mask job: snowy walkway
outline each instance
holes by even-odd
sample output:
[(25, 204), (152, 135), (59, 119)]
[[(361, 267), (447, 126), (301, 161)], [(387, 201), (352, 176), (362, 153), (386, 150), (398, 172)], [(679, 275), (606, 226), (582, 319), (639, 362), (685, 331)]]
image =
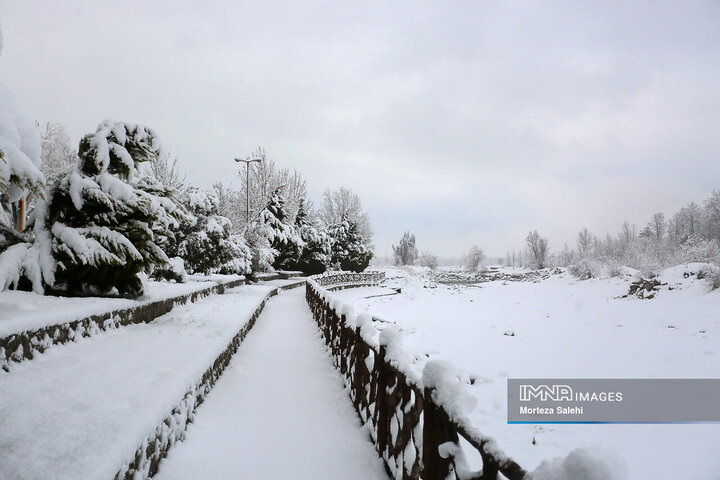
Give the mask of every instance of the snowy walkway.
[(340, 375), (333, 367), (322, 340), (304, 300), (304, 289), (297, 289), (280, 295), (270, 301), (213, 390), (196, 412), (195, 422), (186, 430), (186, 439), (171, 450), (169, 456), (161, 462), (157, 480), (209, 479), (325, 479), (366, 480), (387, 478), (382, 464), (358, 418), (344, 389)]

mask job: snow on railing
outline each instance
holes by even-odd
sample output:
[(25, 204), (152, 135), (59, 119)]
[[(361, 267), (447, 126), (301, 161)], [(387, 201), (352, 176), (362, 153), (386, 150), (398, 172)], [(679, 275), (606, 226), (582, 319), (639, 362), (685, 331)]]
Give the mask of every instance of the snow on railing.
[[(335, 366), (343, 376), (358, 414), (368, 427), (377, 450), (395, 479), (410, 480), (425, 479), (496, 480), (500, 474), (511, 480), (526, 479), (527, 472), (502, 452), (494, 440), (473, 428), (465, 414), (474, 406), (475, 398), (464, 391), (456, 369), (446, 362), (427, 361), (421, 377), (411, 369), (412, 358), (401, 346), (398, 332), (392, 327), (379, 331), (373, 324), (373, 319), (368, 313), (356, 314), (351, 306), (334, 299), (328, 290), (337, 287), (373, 285), (384, 279), (384, 272), (366, 273), (333, 273), (309, 278), (306, 285), (306, 300), (331, 352)], [(468, 467), (459, 441), (460, 436), (479, 452), (483, 463), (482, 471), (474, 472)]]

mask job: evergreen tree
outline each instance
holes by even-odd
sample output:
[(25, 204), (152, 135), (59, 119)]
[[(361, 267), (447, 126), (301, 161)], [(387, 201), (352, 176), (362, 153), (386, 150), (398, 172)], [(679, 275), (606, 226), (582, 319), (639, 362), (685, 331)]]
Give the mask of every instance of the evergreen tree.
[(179, 221), (188, 215), (171, 197), (168, 188), (141, 175), (139, 169), (142, 163), (155, 161), (161, 153), (161, 144), (154, 131), (143, 126), (105, 120), (99, 125), (96, 133), (87, 135), (80, 141), (78, 165), (50, 188), (47, 209), (47, 224), (52, 236), (52, 252), (57, 264), (54, 289), (65, 294), (117, 294), (129, 297), (136, 297), (143, 294), (144, 280), (156, 267), (167, 268), (169, 259), (158, 245), (178, 227)]
[(312, 275), (322, 273), (327, 269), (331, 259), (331, 246), (330, 239), (325, 231), (319, 230), (314, 221), (308, 216), (305, 205), (304, 199), (301, 199), (299, 204), (295, 222), (295, 227), (305, 245), (301, 252), (299, 259), (291, 265), (292, 269), (301, 271), (307, 275)]
[(285, 202), (281, 195), (281, 188), (277, 188), (272, 194), (266, 206), (260, 213), (260, 222), (264, 225), (271, 247), (277, 252), (272, 264), (275, 269), (284, 270), (291, 268), (294, 263), (299, 259), (304, 243), (300, 237), (296, 228), (292, 225), (288, 224), (288, 216), (285, 207)]
[(329, 234), (331, 238), (331, 261), (334, 266), (343, 270), (359, 272), (366, 269), (373, 254), (367, 246), (364, 239), (358, 230), (357, 223), (348, 220), (344, 214), (340, 222), (332, 226), (329, 230)]
[[(189, 221), (183, 222), (175, 233), (175, 239), (169, 239), (168, 244), (161, 246), (169, 256), (181, 258), (187, 272), (198, 274), (227, 273), (242, 274), (251, 272), (251, 252), (241, 237), (232, 233), (232, 224), (228, 218), (217, 214), (218, 208), (218, 200), (214, 193), (210, 193), (192, 186), (180, 198), (180, 203), (194, 216)], [(173, 278), (172, 272), (163, 271), (161, 277)]]
[(258, 220), (254, 220), (250, 224), (246, 225), (243, 235), (244, 240), (251, 251), (252, 261), (251, 272), (263, 272), (272, 271), (275, 258), (278, 252), (272, 248), (269, 238), (270, 237), (269, 228)]

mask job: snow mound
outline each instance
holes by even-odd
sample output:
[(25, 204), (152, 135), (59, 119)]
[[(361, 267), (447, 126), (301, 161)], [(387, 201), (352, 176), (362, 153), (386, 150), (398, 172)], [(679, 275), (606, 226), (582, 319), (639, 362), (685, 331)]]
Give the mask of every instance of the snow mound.
[(697, 280), (703, 280), (707, 283), (712, 284), (713, 277), (720, 275), (720, 267), (709, 263), (689, 263), (669, 268), (661, 272), (659, 276), (660, 280), (678, 288), (682, 288), (694, 283)]
[(423, 370), (422, 382), (425, 387), (433, 388), (433, 399), (448, 412), (451, 418), (458, 419), (464, 417), (472, 411), (477, 404), (477, 398), (465, 390), (465, 386), (460, 379), (462, 375), (457, 371), (456, 367), (449, 362), (438, 360), (431, 360), (426, 363)]
[(668, 292), (678, 290), (693, 290), (699, 293), (720, 288), (720, 266), (708, 263), (689, 263), (668, 268), (662, 271), (656, 276), (649, 278), (638, 276), (629, 285), (628, 293), (619, 298), (636, 297), (642, 299), (653, 299), (661, 292)]
[(598, 449), (577, 449), (572, 451), (564, 458), (560, 457), (542, 462), (530, 475), (530, 480), (626, 480), (628, 476), (626, 464), (618, 455), (606, 450)]

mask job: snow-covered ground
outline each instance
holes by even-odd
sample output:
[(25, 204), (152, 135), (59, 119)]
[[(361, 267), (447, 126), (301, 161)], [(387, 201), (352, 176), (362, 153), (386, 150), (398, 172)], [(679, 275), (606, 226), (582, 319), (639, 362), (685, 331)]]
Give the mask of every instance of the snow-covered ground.
[(192, 304), (180, 306), (149, 324), (137, 324), (106, 332), (52, 349), (33, 360), (14, 365), (9, 373), (0, 374), (0, 478), (29, 480), (60, 479), (111, 479), (124, 463), (132, 459), (140, 441), (150, 435), (203, 374), (245, 323), (274, 286), (248, 285), (231, 289), (223, 295), (215, 295)]
[(264, 285), (269, 285), (277, 287), (285, 287), (291, 285), (297, 284), (305, 281), (305, 277), (294, 277), (286, 279), (278, 279), (266, 281), (261, 282)]
[[(390, 289), (365, 288), (337, 291), (334, 295), (399, 327), (405, 349), (415, 355), (418, 372), (428, 358), (449, 360), (478, 379), (469, 389), (479, 401), (470, 417), (474, 425), (497, 439), (502, 449), (531, 471), (543, 460), (563, 456), (575, 448), (602, 448), (623, 458), (631, 480), (652, 480), (671, 478), (720, 480), (720, 424), (666, 425), (507, 425), (506, 421), (506, 378), (717, 378), (720, 373), (720, 291), (710, 291), (705, 281), (683, 273), (698, 269), (693, 265), (666, 270), (660, 279), (667, 283), (653, 299), (617, 298), (627, 293), (631, 277), (579, 281), (565, 272), (537, 282), (490, 282), (469, 286), (436, 284), (418, 270), (389, 269), (385, 285), (402, 288), (400, 295), (376, 296)], [(388, 323), (378, 323), (379, 330)]]
[(12, 334), (76, 320), (90, 316), (104, 313), (118, 309), (128, 308), (143, 304), (187, 294), (230, 281), (242, 279), (241, 276), (216, 276), (209, 277), (195, 276), (193, 281), (181, 283), (149, 281), (144, 295), (137, 299), (90, 297), (62, 297), (42, 295), (30, 292), (9, 290), (0, 292), (0, 338)]
[(348, 479), (367, 480), (387, 478), (381, 462), (348, 397), (339, 374), (333, 367), (325, 346), (305, 302), (303, 288), (272, 298), (216, 386), (199, 409), (195, 421), (186, 431), (186, 439), (171, 450), (169, 455), (161, 464), (155, 480), (212, 479)]

